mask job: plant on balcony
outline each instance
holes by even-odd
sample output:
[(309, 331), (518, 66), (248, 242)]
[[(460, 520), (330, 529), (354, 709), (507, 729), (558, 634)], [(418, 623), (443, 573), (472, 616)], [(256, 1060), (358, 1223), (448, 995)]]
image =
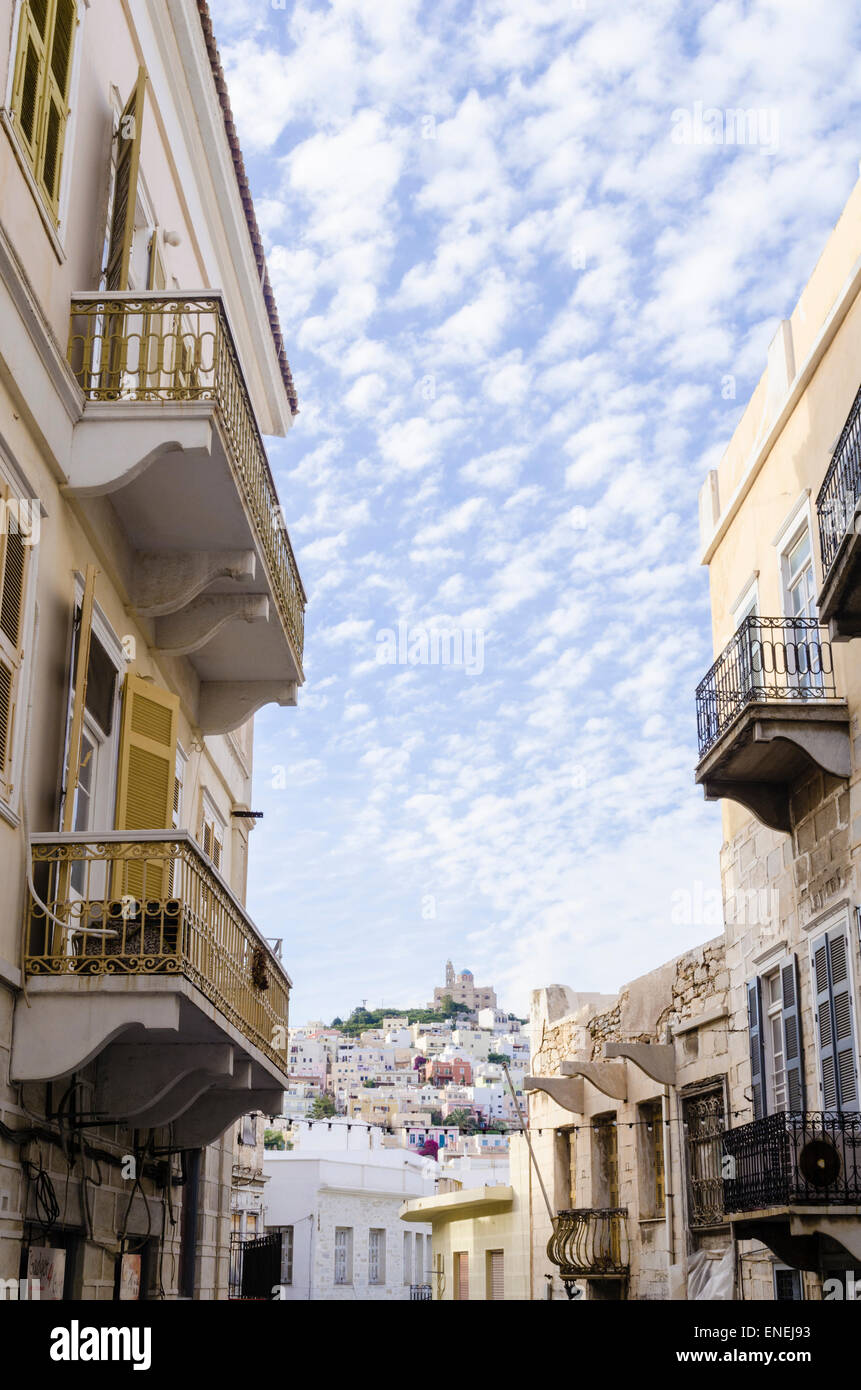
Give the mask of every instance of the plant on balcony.
[(253, 952), (251, 978), (254, 985), (257, 989), (262, 991), (268, 989), (269, 981), (266, 963), (266, 953), (262, 947), (256, 947)]

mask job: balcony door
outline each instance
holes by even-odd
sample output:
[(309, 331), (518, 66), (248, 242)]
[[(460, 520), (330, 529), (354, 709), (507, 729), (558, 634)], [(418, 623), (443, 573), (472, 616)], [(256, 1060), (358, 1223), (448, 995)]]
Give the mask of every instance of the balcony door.
[(785, 636), (787, 669), (787, 684), (803, 698), (820, 690), (823, 684), (822, 653), (817, 630), (809, 628), (809, 623), (817, 618), (815, 577), (809, 525), (805, 522), (784, 550), (781, 558), (785, 617), (799, 620), (797, 626), (788, 626)]

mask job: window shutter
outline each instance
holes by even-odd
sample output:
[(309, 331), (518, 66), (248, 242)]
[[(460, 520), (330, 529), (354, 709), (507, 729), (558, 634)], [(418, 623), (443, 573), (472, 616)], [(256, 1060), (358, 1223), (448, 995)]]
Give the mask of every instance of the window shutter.
[(767, 1112), (765, 1081), (765, 1065), (762, 1014), (761, 982), (758, 976), (747, 983), (750, 1057), (751, 1067), (751, 1084), (755, 1119), (761, 1119)]
[(853, 1006), (849, 973), (848, 942), (845, 927), (828, 932), (828, 951), (833, 1014), (835, 1064), (840, 1110), (854, 1110), (858, 1108), (858, 1094)]
[(489, 1299), (494, 1300), (504, 1300), (504, 1252), (500, 1250), (489, 1251), (490, 1277)]
[[(179, 697), (130, 673), (126, 678), (118, 774), (116, 829), (129, 831), (170, 829), (172, 825)], [(143, 860), (126, 865), (122, 891), (138, 898), (161, 898), (164, 891), (164, 866)]]
[(853, 1007), (849, 976), (848, 943), (845, 927), (841, 926), (824, 934), (811, 944), (816, 1000), (822, 1105), (825, 1111), (858, 1109), (858, 1092)]
[(119, 149), (117, 159), (109, 252), (106, 270), (106, 288), (110, 291), (122, 291), (128, 288), (129, 269), (134, 233), (141, 137), (146, 77), (145, 69), (140, 67), (136, 86), (121, 115), (118, 134)]
[(76, 21), (75, 0), (56, 0), (50, 62), (45, 66), (44, 126), (40, 159), (41, 174), (44, 190), (55, 213), (59, 205), (60, 178), (65, 134), (68, 116), (68, 95), (73, 37)]
[(798, 967), (797, 957), (793, 954), (781, 966), (780, 972), (782, 996), (782, 1020), (786, 1082), (787, 1109), (791, 1112), (801, 1112), (805, 1107), (804, 1076), (800, 1021)]
[(39, 134), (41, 97), (48, 25), (48, 0), (24, 0), (21, 9), (16, 74), (13, 89), (13, 110), (19, 132), (35, 167)]
[[(11, 757), (13, 728), (15, 712), (16, 677), (23, 656), (22, 641), (23, 611), (27, 557), (27, 550), (20, 532), (14, 525), (9, 512), (4, 510), (5, 523), (0, 531), (0, 795), (8, 797), (12, 790), (9, 765)], [(9, 498), (0, 489), (0, 505)]]

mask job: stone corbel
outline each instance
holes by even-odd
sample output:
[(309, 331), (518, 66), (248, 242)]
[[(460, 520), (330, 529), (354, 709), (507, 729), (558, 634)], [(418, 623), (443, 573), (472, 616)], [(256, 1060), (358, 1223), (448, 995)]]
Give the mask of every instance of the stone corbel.
[(766, 721), (757, 721), (754, 726), (753, 738), (755, 743), (768, 743), (775, 739), (784, 739), (797, 746), (818, 766), (837, 777), (847, 779), (851, 776), (851, 761), (849, 733), (846, 725), (807, 721), (770, 719)]
[(528, 1091), (543, 1091), (560, 1107), (573, 1113), (584, 1114), (584, 1084), (582, 1078), (557, 1078), (538, 1076), (526, 1076), (523, 1087)]
[(203, 735), (222, 734), (235, 730), (266, 704), (275, 703), (283, 707), (296, 705), (298, 685), (296, 681), (245, 681), (217, 682), (207, 681), (200, 685), (198, 725)]
[(207, 551), (181, 552), (136, 552), (130, 588), (131, 605), (140, 617), (154, 617), (177, 612), (188, 604), (217, 579), (227, 579), (239, 582), (245, 579), (253, 579), (256, 571), (256, 556), (252, 550)]
[(608, 1059), (628, 1059), (652, 1079), (664, 1085), (675, 1085), (676, 1077), (675, 1051), (672, 1044), (614, 1043), (606, 1043), (604, 1047), (604, 1057)]
[(192, 1148), (203, 1147), (213, 1142), (222, 1135), (229, 1125), (240, 1117), (253, 1111), (261, 1111), (267, 1114), (279, 1114), (283, 1105), (283, 1090), (251, 1090), (237, 1089), (225, 1091), (219, 1089), (208, 1092), (177, 1120), (174, 1126), (173, 1140), (177, 1148)]
[[(177, 1091), (179, 1084), (190, 1078), (203, 1089), (211, 1085), (215, 1078), (233, 1076), (233, 1049), (229, 1044), (213, 1043), (189, 1044), (144, 1042), (133, 1044), (116, 1044), (100, 1055), (97, 1065), (93, 1101), (94, 1113), (117, 1119), (126, 1119), (151, 1113), (176, 1091), (179, 1106), (178, 1114), (184, 1107), (181, 1102), (188, 1090)], [(168, 1123), (167, 1118), (157, 1123)]]
[(596, 1062), (584, 1061), (563, 1061), (559, 1069), (564, 1077), (574, 1077), (581, 1076), (603, 1093), (624, 1102), (627, 1098), (627, 1067), (625, 1062), (600, 1061)]
[(768, 827), (789, 834), (792, 828), (789, 801), (789, 792), (784, 784), (748, 782), (737, 780), (706, 777), (702, 782), (705, 800), (711, 801), (726, 799), (733, 800), (744, 806), (753, 813), (755, 817)]
[(226, 623), (237, 620), (250, 623), (268, 620), (269, 602), (265, 595), (220, 595), (198, 596), (180, 611), (155, 620), (156, 637), (155, 644), (157, 650), (163, 654), (180, 655), (194, 652), (206, 645)]
[(211, 415), (186, 408), (175, 412), (169, 411), (160, 403), (152, 412), (139, 402), (87, 402), (83, 419), (74, 428), (68, 472), (69, 483), (61, 489), (65, 494), (80, 497), (108, 495), (129, 485), (155, 462), (167, 455), (189, 452), (208, 455), (212, 452), (213, 436)]

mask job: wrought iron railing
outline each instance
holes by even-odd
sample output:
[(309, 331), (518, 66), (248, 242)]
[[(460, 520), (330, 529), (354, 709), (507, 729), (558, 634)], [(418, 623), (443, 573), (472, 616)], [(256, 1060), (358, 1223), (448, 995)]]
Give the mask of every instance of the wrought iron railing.
[(72, 300), (68, 359), (87, 400), (145, 402), (210, 401), (216, 404), (231, 445), (232, 463), (241, 495), (254, 520), (281, 620), (301, 662), (303, 648), (305, 594), (273, 479), (221, 298), (211, 294), (173, 295), (153, 292), (141, 294), (79, 294)]
[(270, 1301), (278, 1296), (282, 1273), (282, 1233), (278, 1231), (258, 1236), (243, 1236), (237, 1233), (231, 1235), (229, 1260), (228, 1297), (232, 1300)]
[(845, 534), (854, 520), (855, 508), (861, 498), (861, 390), (859, 390), (833, 454), (817, 499), (817, 510), (823, 571), (827, 575)]
[(725, 1222), (722, 1163), (723, 1154), (722, 1143), (725, 1130), (725, 1115), (722, 1089), (717, 1088), (686, 1098), (683, 1103), (688, 1174), (689, 1208), (689, 1225), (693, 1228), (711, 1227)]
[(857, 1112), (780, 1112), (727, 1131), (723, 1137), (724, 1204), (729, 1212), (741, 1212), (790, 1205), (861, 1205), (861, 1115)]
[(630, 1260), (627, 1233), (627, 1208), (609, 1208), (605, 1209), (572, 1209), (559, 1211), (547, 1247), (548, 1259), (558, 1267), (563, 1280), (602, 1276), (623, 1276), (627, 1274)]
[(108, 834), (53, 833), (31, 837), (34, 886), (41, 902), (28, 897), (24, 928), (24, 964), (27, 977), (66, 977), (179, 975), (191, 980), (228, 1020), (286, 1072), (289, 979), (220, 874), (186, 831), (109, 832)]
[(813, 618), (769, 618), (752, 615), (744, 620), (696, 689), (699, 755), (704, 756), (748, 703), (775, 701), (823, 701), (836, 698), (831, 646), (824, 627)]
[(414, 1284), (410, 1286), (410, 1301), (432, 1301), (432, 1287), (428, 1284)]

